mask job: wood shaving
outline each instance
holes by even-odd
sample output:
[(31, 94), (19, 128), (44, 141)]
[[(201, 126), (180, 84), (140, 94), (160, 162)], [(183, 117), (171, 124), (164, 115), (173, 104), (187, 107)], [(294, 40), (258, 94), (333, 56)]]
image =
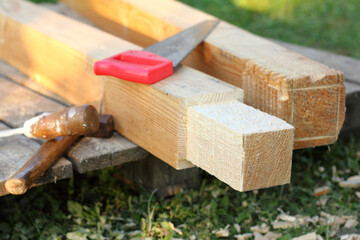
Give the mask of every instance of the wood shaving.
[(313, 233), (309, 233), (292, 239), (293, 240), (317, 240), (317, 236), (315, 232), (311, 232)]
[(229, 235), (229, 230), (227, 229), (231, 226), (229, 225), (228, 224), (225, 228), (221, 228), (221, 229), (213, 231), (214, 234), (218, 237), (229, 237), (230, 233)]
[(355, 194), (359, 199), (360, 197), (360, 192), (355, 192)]
[(324, 206), (325, 206), (328, 200), (329, 199), (325, 196), (323, 196), (319, 198), (317, 202), (317, 205)]
[(272, 222), (272, 225), (273, 229), (282, 229), (293, 228), (294, 226), (294, 224), (290, 222), (278, 221), (274, 221), (276, 222)]
[(360, 234), (345, 234), (347, 235), (342, 235), (340, 238), (340, 240), (360, 240)]
[(345, 188), (359, 188), (360, 186), (360, 176), (358, 175), (354, 176), (353, 176), (349, 178), (345, 181), (340, 182), (339, 185), (340, 187)]
[(250, 238), (254, 236), (253, 235), (252, 233), (246, 233), (242, 234), (240, 234), (233, 236), (237, 239), (235, 240), (245, 240)]
[(321, 235), (317, 235), (317, 240), (324, 240), (324, 239)]
[(269, 232), (264, 235), (261, 234), (257, 232), (255, 232), (254, 235), (254, 239), (257, 240), (274, 240), (278, 239), (281, 235), (273, 232)]
[(337, 232), (336, 230), (332, 230), (332, 232), (331, 230), (329, 235), (331, 238), (336, 236)]
[(278, 217), (278, 219), (283, 221), (290, 222), (295, 222), (297, 220), (296, 217), (288, 215), (289, 214), (281, 213)]
[(270, 232), (266, 233), (264, 237), (269, 240), (275, 240), (279, 238), (280, 236), (281, 238), (281, 234), (276, 233), (269, 231)]
[(265, 238), (266, 237), (261, 234), (257, 232), (254, 232), (254, 240), (268, 240)]
[(345, 224), (344, 227), (345, 228), (349, 228), (347, 229), (351, 228), (356, 227), (358, 223), (355, 219), (348, 219)]
[(239, 224), (234, 224), (234, 228), (235, 228), (237, 233), (240, 233), (241, 232), (241, 228)]
[(314, 191), (314, 195), (317, 197), (330, 193), (331, 189), (331, 188), (327, 186), (323, 186), (323, 187), (316, 188)]
[(262, 224), (260, 225), (262, 226), (257, 225), (250, 228), (251, 231), (253, 232), (257, 232), (263, 234), (267, 233), (268, 231), (269, 233), (270, 227), (268, 226), (264, 223)]

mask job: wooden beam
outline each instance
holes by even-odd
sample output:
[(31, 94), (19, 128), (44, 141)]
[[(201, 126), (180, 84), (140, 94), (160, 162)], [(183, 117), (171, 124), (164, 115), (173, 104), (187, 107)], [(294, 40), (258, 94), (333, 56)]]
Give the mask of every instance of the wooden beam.
[[(256, 108), (283, 119), (295, 127), (295, 148), (302, 148), (332, 143), (336, 140), (344, 120), (345, 107), (344, 102), (345, 96), (343, 84), (343, 76), (340, 72), (301, 56), (282, 47), (225, 22), (221, 22), (200, 47), (187, 58), (185, 64), (243, 89), (245, 93), (244, 102)], [(205, 19), (210, 19), (214, 17), (192, 8), (176, 1), (156, 0), (151, 1), (145, 0), (61, 0), (63, 1), (97, 26), (108, 32), (121, 37), (144, 47), (168, 37)]]
[(120, 164), (141, 160), (148, 156), (148, 152), (147, 152), (125, 138), (116, 133), (112, 137), (107, 139), (103, 139), (88, 137), (82, 138), (76, 145), (71, 148), (67, 154), (69, 160), (73, 163), (73, 167), (77, 172), (82, 173), (102, 169), (108, 167), (122, 165)]
[[(138, 49), (140, 47), (25, 1), (15, 0), (5, 4), (16, 4), (16, 8), (8, 7), (0, 8), (0, 57), (33, 78), (37, 81), (74, 104), (90, 103), (98, 107), (101, 112), (114, 116), (116, 129), (126, 137), (177, 169), (193, 166), (190, 162), (199, 163), (206, 162), (197, 151), (206, 151), (214, 159), (209, 165), (200, 164), (204, 170), (208, 171), (234, 188), (241, 191), (264, 187), (289, 183), (293, 140), (293, 127), (285, 122), (239, 102), (242, 98), (242, 90), (188, 67), (182, 67), (171, 77), (152, 85), (146, 85), (123, 81), (115, 78), (94, 76), (92, 68), (95, 61), (129, 49)], [(274, 155), (266, 149), (261, 147), (262, 142), (276, 142), (281, 134), (284, 144), (273, 145), (281, 155)], [(212, 135), (200, 136), (196, 129), (197, 123), (207, 128)], [(248, 123), (248, 118), (238, 118), (242, 112), (252, 117), (253, 125)], [(235, 167), (226, 167), (236, 160), (228, 159), (235, 156), (238, 162)], [(266, 175), (258, 175), (257, 170), (263, 166), (270, 167), (260, 172)], [(224, 138), (224, 136), (232, 137), (223, 142), (211, 140)], [(197, 143), (207, 148), (193, 147), (195, 137)], [(252, 179), (257, 179), (256, 183), (246, 183)], [(218, 168), (231, 172), (214, 171)], [(217, 113), (222, 115), (222, 119), (218, 119)], [(235, 176), (229, 182), (229, 176)], [(222, 154), (225, 149), (230, 152)], [(227, 108), (233, 109), (230, 113)], [(246, 156), (257, 156), (252, 158)]]
[(299, 53), (309, 58), (339, 70), (344, 73), (345, 80), (344, 84), (346, 96), (346, 110), (345, 119), (342, 129), (341, 127), (340, 137), (347, 138), (352, 135), (360, 135), (360, 105), (358, 104), (360, 100), (360, 60), (358, 59), (321, 50), (297, 45), (284, 42), (272, 39), (269, 39), (272, 41), (295, 52)]

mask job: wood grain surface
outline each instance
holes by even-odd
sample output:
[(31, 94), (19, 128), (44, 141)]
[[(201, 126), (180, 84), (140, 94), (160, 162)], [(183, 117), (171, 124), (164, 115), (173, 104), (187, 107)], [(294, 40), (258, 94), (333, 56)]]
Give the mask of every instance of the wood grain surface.
[[(110, 77), (97, 77), (92, 72), (92, 66), (95, 61), (129, 49), (139, 49), (139, 47), (130, 43), (25, 1), (14, 0), (18, 7), (11, 10), (5, 11), (0, 9), (0, 22), (8, 27), (1, 29), (3, 39), (0, 49), (0, 57), (7, 61), (42, 84), (74, 104), (90, 103), (97, 107), (101, 112), (113, 115), (115, 122), (115, 128), (123, 135), (172, 166), (179, 169), (192, 166), (193, 156), (202, 156), (194, 151), (204, 151), (204, 149), (193, 148), (191, 153), (187, 152), (191, 143), (188, 139), (188, 113), (192, 107), (205, 108), (212, 105), (221, 104), (221, 108), (231, 107), (234, 102), (241, 101), (243, 96), (243, 90), (188, 67), (181, 67), (171, 77), (150, 86), (123, 81)], [(273, 146), (277, 151), (286, 153), (293, 148), (292, 127), (279, 119), (271, 118), (263, 114), (254, 114), (257, 122), (264, 122), (263, 130), (259, 129), (248, 134), (253, 135), (260, 133), (276, 140), (280, 134), (287, 144)], [(229, 121), (223, 122), (218, 119), (216, 114), (200, 115), (202, 123), (217, 126), (219, 130), (214, 137), (222, 134), (220, 129), (224, 129), (224, 134), (228, 129), (226, 124), (233, 126), (230, 130), (234, 136), (242, 137), (245, 131), (242, 127), (248, 119), (234, 118), (231, 111), (218, 111)], [(218, 142), (216, 147), (207, 149), (210, 153), (219, 149), (231, 148), (233, 156), (246, 156), (248, 151), (259, 156), (256, 160), (260, 162), (269, 162), (268, 155), (264, 153), (265, 149), (257, 148), (255, 154), (251, 148), (246, 148), (246, 142), (239, 146), (237, 141)], [(286, 172), (291, 164), (291, 155), (283, 154), (281, 160), (272, 159), (285, 164), (276, 170), (280, 173)], [(280, 184), (287, 183), (288, 179), (282, 178), (278, 181), (267, 182), (268, 176), (259, 176), (268, 184), (250, 185), (254, 188), (269, 186), (273, 183)], [(243, 178), (235, 178), (233, 187), (241, 191), (246, 184), (241, 182)], [(225, 156), (214, 152), (215, 160), (221, 163), (226, 162)], [(192, 136), (196, 135), (196, 131), (190, 131)], [(224, 174), (216, 176), (223, 180)], [(270, 129), (265, 122), (270, 120)], [(242, 170), (233, 168), (234, 173)], [(244, 157), (241, 162), (245, 161)]]
[[(185, 64), (239, 87), (244, 90), (244, 102), (254, 107), (285, 120), (296, 128), (294, 148), (302, 148), (332, 143), (336, 140), (344, 120), (345, 112), (343, 77), (342, 73), (300, 55), (260, 37), (225, 22), (221, 22), (217, 27), (207, 38), (204, 43), (186, 59)], [(108, 32), (144, 47), (168, 37), (203, 20), (215, 18), (176, 1), (156, 0), (152, 1), (142, 0), (116, 0), (112, 1), (100, 0), (61, 0), (93, 23)], [(333, 106), (329, 109), (329, 97)]]

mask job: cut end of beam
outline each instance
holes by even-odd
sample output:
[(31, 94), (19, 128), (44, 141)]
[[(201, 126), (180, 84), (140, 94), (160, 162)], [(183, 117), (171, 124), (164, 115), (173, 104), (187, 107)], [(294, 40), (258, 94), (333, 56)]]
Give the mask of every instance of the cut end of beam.
[(195, 106), (188, 109), (188, 154), (187, 159), (197, 166), (215, 176), (235, 189), (241, 191), (245, 191), (274, 186), (289, 183), (290, 179), (294, 128), (284, 121), (248, 106), (240, 102), (235, 101), (231, 102), (212, 105)]

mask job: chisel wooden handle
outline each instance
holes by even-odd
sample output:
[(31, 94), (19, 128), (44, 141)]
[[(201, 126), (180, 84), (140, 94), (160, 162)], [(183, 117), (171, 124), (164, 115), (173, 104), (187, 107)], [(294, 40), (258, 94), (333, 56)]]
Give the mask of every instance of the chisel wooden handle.
[[(10, 178), (5, 182), (5, 188), (9, 193), (18, 195), (23, 194), (28, 190), (37, 179), (41, 177), (46, 170), (63, 154), (66, 150), (80, 135), (76, 135), (74, 136), (70, 136), (58, 137), (54, 139), (48, 141), (41, 146), (38, 150), (28, 161), (25, 165)], [(100, 126), (98, 131), (90, 136), (97, 137), (106, 138), (111, 136), (114, 129), (114, 121), (112, 115), (104, 115), (100, 114)]]
[(28, 134), (35, 138), (52, 139), (59, 136), (72, 136), (76, 135), (89, 134), (93, 133), (97, 131), (99, 127), (99, 115), (94, 107), (90, 105), (79, 106), (71, 107), (59, 112), (55, 112), (50, 114), (44, 114), (27, 121), (24, 125), (25, 132), (28, 131), (26, 135)]
[(19, 195), (24, 194), (39, 177), (59, 158), (65, 151), (80, 135), (76, 135), (74, 136), (70, 136), (58, 137), (54, 139), (48, 141), (42, 145), (39, 149), (28, 161), (22, 168), (9, 179), (5, 183), (5, 188), (9, 193)]

